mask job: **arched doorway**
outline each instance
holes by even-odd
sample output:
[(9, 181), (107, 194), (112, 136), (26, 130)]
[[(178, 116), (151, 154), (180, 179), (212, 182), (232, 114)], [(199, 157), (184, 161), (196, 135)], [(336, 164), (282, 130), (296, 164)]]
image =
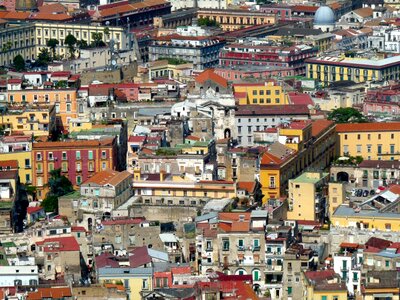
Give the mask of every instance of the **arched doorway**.
[(340, 182), (349, 182), (349, 174), (347, 172), (341, 171), (343, 172), (338, 172), (337, 175), (337, 181)]

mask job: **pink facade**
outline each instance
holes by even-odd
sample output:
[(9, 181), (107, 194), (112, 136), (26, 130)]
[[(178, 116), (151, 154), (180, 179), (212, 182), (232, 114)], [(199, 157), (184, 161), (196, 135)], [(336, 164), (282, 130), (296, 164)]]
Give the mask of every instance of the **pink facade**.
[(239, 70), (224, 68), (217, 68), (219, 67), (215, 68), (215, 73), (219, 75), (227, 80), (233, 80), (250, 77), (259, 78), (266, 78), (276, 76), (280, 77), (291, 76), (296, 75), (294, 70), (291, 68), (283, 68), (267, 69), (263, 71), (250, 71), (249, 67), (249, 71), (243, 70)]
[(285, 7), (273, 6), (271, 7), (268, 6), (264, 7), (260, 7), (260, 11), (268, 14), (272, 14), (276, 15), (278, 20), (290, 20), (292, 16), (292, 11), (290, 7)]
[(392, 115), (399, 115), (400, 113), (400, 107), (398, 103), (384, 102), (364, 102), (363, 106), (363, 110), (364, 114), (369, 114), (380, 113)]

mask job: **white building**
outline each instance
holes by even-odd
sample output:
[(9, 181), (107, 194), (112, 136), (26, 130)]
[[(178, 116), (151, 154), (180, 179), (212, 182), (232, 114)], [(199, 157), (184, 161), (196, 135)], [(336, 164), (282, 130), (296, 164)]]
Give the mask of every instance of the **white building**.
[(353, 253), (350, 253), (345, 250), (343, 253), (335, 253), (333, 257), (333, 262), (334, 270), (346, 283), (347, 288), (350, 295), (360, 294), (361, 290), (361, 271), (363, 255), (362, 250), (357, 251)]
[(400, 53), (400, 29), (394, 29), (380, 28), (376, 30), (375, 29), (372, 35), (368, 37), (368, 49), (375, 49), (379, 52)]
[(202, 9), (206, 8), (221, 9), (226, 9), (227, 7), (227, 0), (171, 0), (172, 10), (172, 11), (182, 9), (188, 8), (192, 8), (196, 7)]
[(6, 253), (0, 253), (0, 260), (7, 261), (7, 265), (2, 265), (0, 268), (0, 287), (22, 286), (33, 285), (38, 285), (39, 281), (38, 268), (33, 257), (24, 257), (6, 258)]

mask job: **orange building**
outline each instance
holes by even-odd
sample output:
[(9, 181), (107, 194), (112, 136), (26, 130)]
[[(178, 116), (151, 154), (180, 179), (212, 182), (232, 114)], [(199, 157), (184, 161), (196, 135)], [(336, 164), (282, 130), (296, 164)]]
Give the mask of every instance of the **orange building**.
[(56, 120), (56, 124), (57, 128), (62, 129), (68, 129), (68, 123), (69, 119), (77, 117), (77, 93), (76, 89), (19, 89), (17, 90), (9, 90), (8, 95), (8, 103), (16, 105), (20, 104), (25, 105), (29, 104), (42, 105), (55, 105)]
[(50, 175), (50, 171), (57, 169), (61, 169), (62, 174), (69, 178), (74, 186), (78, 186), (96, 173), (103, 170), (110, 169), (114, 170), (118, 164), (117, 145), (117, 137), (112, 138), (106, 138), (99, 140), (72, 140), (60, 142), (41, 142), (33, 143), (32, 148), (32, 166), (33, 172), (32, 184), (37, 187), (37, 193), (38, 199), (44, 199), (46, 195), (47, 189), (45, 186), (48, 182)]

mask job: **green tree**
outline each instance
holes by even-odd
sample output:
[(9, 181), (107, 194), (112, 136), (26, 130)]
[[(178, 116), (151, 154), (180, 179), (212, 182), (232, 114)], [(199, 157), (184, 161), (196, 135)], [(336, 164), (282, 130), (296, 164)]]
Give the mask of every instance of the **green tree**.
[(49, 62), (53, 61), (52, 60), (50, 52), (48, 48), (41, 48), (38, 57), (37, 62), (38, 66), (47, 66)]
[(77, 43), (77, 39), (72, 34), (68, 34), (65, 39), (65, 43), (68, 47), (70, 55), (70, 57), (72, 60), (75, 56), (75, 46)]
[(88, 48), (88, 44), (86, 40), (79, 40), (76, 45), (79, 49), (83, 49)]
[(47, 46), (51, 49), (52, 53), (53, 60), (54, 59), (56, 58), (56, 48), (59, 43), (60, 42), (56, 39), (52, 39), (54, 38), (47, 40)]
[(5, 53), (9, 51), (12, 47), (12, 42), (10, 41), (8, 41), (2, 45), (2, 52)]
[(92, 40), (93, 40), (91, 44), (92, 47), (100, 47), (105, 46), (105, 43), (103, 41), (103, 33), (99, 32), (93, 32), (92, 35)]
[(199, 18), (197, 22), (199, 26), (218, 27), (221, 25), (219, 23), (214, 20), (212, 20), (207, 17), (208, 18)]
[(361, 112), (354, 108), (350, 107), (346, 108), (339, 108), (332, 111), (328, 114), (328, 120), (332, 120), (336, 123), (360, 123), (367, 122), (367, 120), (363, 114)]
[(105, 27), (103, 31), (106, 38), (107, 37), (110, 35), (110, 31), (109, 27)]
[(17, 72), (18, 71), (23, 71), (25, 68), (25, 61), (21, 55), (19, 53), (18, 55), (14, 57), (13, 61), (13, 65)]
[(58, 198), (62, 196), (72, 192), (73, 188), (72, 184), (69, 179), (65, 176), (61, 174), (61, 169), (56, 169), (51, 171), (50, 172), (50, 176), (49, 181), (47, 185), (49, 187), (49, 191), (46, 195), (46, 198), (42, 202), (42, 207), (48, 212), (58, 212)]

